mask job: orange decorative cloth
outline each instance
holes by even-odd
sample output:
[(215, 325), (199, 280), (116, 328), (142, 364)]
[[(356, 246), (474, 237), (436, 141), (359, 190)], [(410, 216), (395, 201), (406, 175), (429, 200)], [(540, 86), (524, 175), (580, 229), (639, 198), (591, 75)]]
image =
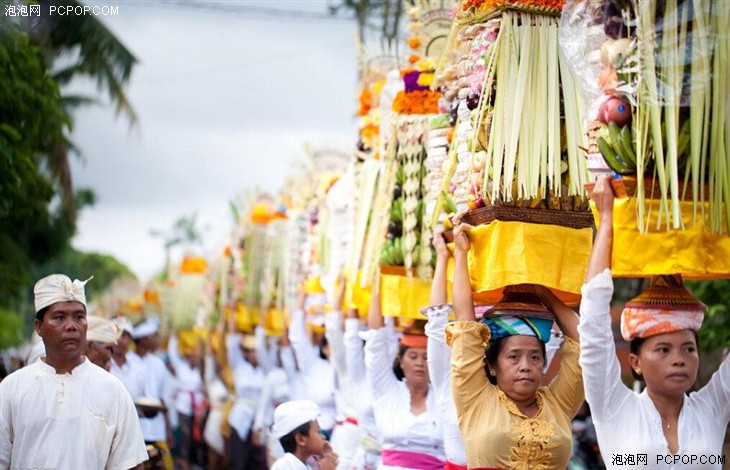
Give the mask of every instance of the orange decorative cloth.
[(621, 332), (624, 339), (629, 342), (635, 338), (646, 338), (659, 334), (670, 333), (687, 329), (697, 331), (702, 323), (706, 306), (698, 300), (684, 287), (681, 276), (677, 275), (668, 276), (654, 276), (648, 288), (638, 296), (627, 303), (621, 315)]

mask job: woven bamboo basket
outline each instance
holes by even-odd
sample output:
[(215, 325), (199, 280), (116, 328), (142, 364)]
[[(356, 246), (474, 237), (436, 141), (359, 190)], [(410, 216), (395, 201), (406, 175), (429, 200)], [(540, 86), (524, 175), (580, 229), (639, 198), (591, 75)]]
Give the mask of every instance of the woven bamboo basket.
[(574, 211), (552, 210), (523, 208), (512, 206), (500, 206), (490, 205), (470, 211), (462, 217), (462, 221), (474, 226), (488, 224), (495, 220), (504, 221), (510, 221), (552, 225), (578, 229), (588, 228), (593, 225), (593, 214), (589, 211)]
[[(620, 179), (611, 179), (611, 185), (617, 198), (624, 198), (635, 197), (637, 194), (638, 180), (633, 177), (624, 176)], [(646, 199), (661, 199), (660, 189), (658, 180), (654, 180), (647, 177), (644, 181), (644, 193)], [(679, 181), (680, 194), (684, 193), (683, 201), (692, 201), (692, 195), (691, 184), (684, 181)], [(710, 199), (709, 192), (709, 184), (704, 184), (704, 200), (707, 201)], [(587, 191), (591, 194), (595, 184), (593, 181), (585, 184)], [(687, 190), (684, 191), (685, 185), (687, 185)]]

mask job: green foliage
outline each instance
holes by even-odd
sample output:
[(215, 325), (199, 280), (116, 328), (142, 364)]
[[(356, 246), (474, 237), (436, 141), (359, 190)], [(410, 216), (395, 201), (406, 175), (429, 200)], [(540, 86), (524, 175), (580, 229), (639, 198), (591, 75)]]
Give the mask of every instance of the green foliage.
[(27, 35), (7, 17), (2, 16), (0, 20), (0, 158), (0, 217), (24, 207), (14, 207), (17, 192), (39, 192), (40, 199), (50, 200), (51, 194), (48, 180), (40, 177), (35, 158), (38, 154), (48, 150), (52, 141), (68, 127), (69, 121), (63, 109), (58, 86), (47, 73), (42, 61), (39, 49), (31, 44)]
[(30, 282), (29, 268), (34, 263), (52, 256), (67, 244), (72, 232), (66, 223), (48, 209), (55, 195), (53, 184), (37, 163), (37, 157), (48, 150), (51, 142), (68, 128), (69, 121), (63, 109), (58, 86), (47, 73), (38, 48), (31, 44), (27, 35), (8, 17), (2, 16), (0, 20), (0, 206), (0, 306), (15, 307), (24, 287)]
[(695, 296), (708, 306), (708, 310), (705, 316), (702, 327), (698, 332), (701, 352), (708, 352), (730, 346), (730, 280), (716, 280), (714, 281), (686, 281), (687, 286)]
[(410, 0), (358, 0), (338, 0), (329, 4), (328, 8), (333, 15), (343, 11), (352, 11), (358, 27), (358, 37), (361, 43), (366, 43), (365, 30), (372, 30), (376, 32), (380, 41), (389, 47), (393, 47), (399, 36), (399, 28), (405, 8), (409, 8), (414, 2)]
[(22, 334), (23, 328), (23, 318), (18, 314), (10, 310), (0, 308), (0, 350), (22, 343), (23, 338)]
[[(122, 90), (136, 59), (95, 17), (87, 15), (44, 16), (34, 21), (2, 15), (0, 19), (0, 349), (16, 344), (30, 331), (28, 326), (32, 321), (32, 285), (36, 279), (51, 272), (60, 272), (81, 278), (86, 271), (95, 274), (92, 295), (99, 293), (118, 276), (133, 276), (128, 268), (112, 258), (103, 255), (78, 253), (70, 248), (70, 241), (75, 232), (76, 208), (94, 203), (94, 192), (88, 189), (73, 190), (67, 153), (74, 148), (66, 136), (72, 124), (67, 110), (90, 101), (82, 97), (61, 97), (58, 79), (66, 83), (76, 74), (94, 77), (100, 87), (105, 87), (114, 104), (134, 121), (134, 114)], [(72, 68), (57, 72), (55, 77), (51, 72), (57, 57), (75, 51), (79, 58)], [(8, 0), (0, 0), (2, 10)]]

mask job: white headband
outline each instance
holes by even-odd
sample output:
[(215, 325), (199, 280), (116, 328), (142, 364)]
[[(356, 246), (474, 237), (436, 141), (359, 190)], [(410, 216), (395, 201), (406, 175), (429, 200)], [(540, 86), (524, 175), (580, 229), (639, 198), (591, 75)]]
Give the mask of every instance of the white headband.
[(274, 423), (272, 427), (272, 434), (278, 439), (290, 433), (300, 426), (311, 421), (316, 420), (319, 414), (319, 407), (313, 401), (307, 400), (295, 400), (283, 403), (276, 407), (274, 414)]
[(117, 339), (121, 336), (121, 328), (111, 320), (94, 315), (87, 315), (87, 332), (86, 337), (87, 341), (95, 341), (103, 343), (116, 344)]
[(140, 323), (133, 328), (132, 337), (136, 340), (156, 333), (159, 331), (160, 325), (159, 319), (156, 317), (151, 317)]
[(72, 282), (68, 276), (60, 274), (53, 274), (39, 280), (35, 285), (34, 290), (34, 301), (36, 313), (45, 308), (57, 302), (72, 301), (76, 301), (81, 303), (86, 307), (86, 299), (84, 285), (94, 277), (92, 276), (83, 282), (76, 279)]

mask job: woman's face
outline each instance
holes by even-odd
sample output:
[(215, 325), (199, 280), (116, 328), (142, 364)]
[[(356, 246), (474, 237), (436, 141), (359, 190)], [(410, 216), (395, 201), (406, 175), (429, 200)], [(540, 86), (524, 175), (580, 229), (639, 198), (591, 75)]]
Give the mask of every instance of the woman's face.
[(427, 363), (427, 348), (416, 348), (408, 347), (400, 358), (400, 364), (405, 378), (409, 384), (416, 385), (426, 385), (430, 382)]
[(258, 365), (257, 357), (257, 353), (255, 349), (242, 348), (244, 357), (246, 361), (250, 363), (253, 367), (257, 367)]
[(545, 359), (539, 339), (533, 336), (515, 335), (504, 339), (496, 364), (489, 364), (491, 372), (496, 378), (497, 385), (507, 396), (516, 401), (527, 401), (535, 397), (538, 387), (542, 384)]
[(678, 332), (659, 334), (646, 339), (639, 349), (639, 354), (630, 354), (630, 364), (637, 374), (643, 375), (647, 388), (656, 393), (667, 395), (682, 395), (691, 388), (697, 378), (699, 359), (695, 334), (690, 330), (683, 330)]

